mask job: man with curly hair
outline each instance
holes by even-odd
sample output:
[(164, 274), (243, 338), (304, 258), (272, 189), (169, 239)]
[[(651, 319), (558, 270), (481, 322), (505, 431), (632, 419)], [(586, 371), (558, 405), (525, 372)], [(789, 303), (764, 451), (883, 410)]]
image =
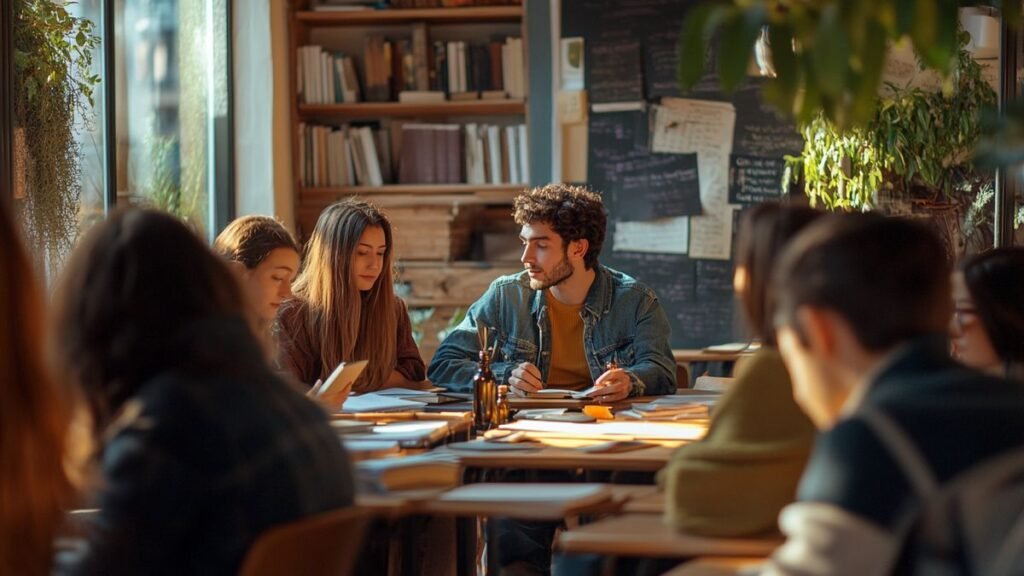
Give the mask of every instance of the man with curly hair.
[[(436, 385), (462, 392), (471, 390), (479, 352), (478, 325), (487, 326), (491, 343), (499, 345), (491, 366), (498, 383), (508, 383), (513, 394), (521, 396), (546, 388), (580, 390), (593, 387), (588, 394), (598, 402), (616, 402), (631, 396), (675, 393), (675, 364), (669, 344), (670, 328), (665, 313), (653, 291), (627, 275), (600, 265), (598, 258), (606, 233), (607, 215), (600, 195), (578, 186), (551, 184), (521, 193), (514, 202), (514, 219), (521, 227), (523, 272), (498, 278), (469, 309), (465, 318), (444, 340), (429, 367), (428, 378)], [(547, 574), (550, 568), (551, 546), (557, 523), (499, 520), (496, 528), (498, 562), (504, 574)]]
[(675, 365), (669, 343), (670, 328), (665, 313), (653, 291), (627, 275), (600, 265), (598, 258), (606, 235), (607, 215), (600, 196), (579, 186), (551, 184), (521, 193), (514, 202), (514, 219), (521, 227), (523, 272), (498, 278), (470, 309), (462, 322), (445, 339), (432, 360), (427, 377), (436, 385), (458, 391), (470, 391), (479, 349), (478, 325), (485, 325), (499, 347), (490, 367), (499, 383), (508, 383), (513, 394), (522, 396), (546, 388), (581, 390), (594, 387), (590, 395), (599, 402), (617, 402), (630, 396), (669, 394), (676, 390)]

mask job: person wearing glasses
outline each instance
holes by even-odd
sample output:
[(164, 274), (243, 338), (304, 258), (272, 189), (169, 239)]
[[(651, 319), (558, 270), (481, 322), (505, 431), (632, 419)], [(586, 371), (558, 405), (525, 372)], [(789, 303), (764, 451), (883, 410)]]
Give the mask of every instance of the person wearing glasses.
[(954, 309), (950, 325), (951, 349), (953, 356), (965, 364), (995, 375), (1024, 380), (1024, 247), (994, 249), (967, 259), (952, 278)]

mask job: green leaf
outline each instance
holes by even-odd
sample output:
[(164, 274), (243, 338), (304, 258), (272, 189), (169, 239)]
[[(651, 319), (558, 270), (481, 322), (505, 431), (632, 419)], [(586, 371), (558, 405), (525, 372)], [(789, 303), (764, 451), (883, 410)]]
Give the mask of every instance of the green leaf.
[(718, 58), (718, 70), (720, 83), (725, 92), (731, 92), (742, 83), (753, 55), (754, 44), (765, 21), (765, 11), (761, 5), (753, 5), (745, 10), (732, 12), (724, 21), (722, 27), (722, 36), (729, 41), (719, 41)]
[(704, 75), (706, 62), (704, 57), (705, 47), (727, 8), (718, 4), (706, 3), (697, 6), (689, 11), (683, 21), (680, 39), (678, 46), (677, 73), (680, 84), (684, 92), (693, 87)]
[[(775, 86), (774, 90), (778, 91), (777, 101), (782, 102), (792, 102), (796, 94), (799, 84), (799, 72), (797, 58), (793, 50), (793, 31), (787, 24), (769, 25), (768, 34), (772, 63), (777, 76), (767, 84)], [(790, 114), (795, 113), (791, 106), (778, 106)]]
[(836, 98), (843, 92), (844, 82), (849, 68), (850, 50), (849, 39), (841, 21), (840, 14), (837, 4), (831, 3), (823, 7), (813, 48), (810, 52), (811, 58), (822, 94), (830, 99)]

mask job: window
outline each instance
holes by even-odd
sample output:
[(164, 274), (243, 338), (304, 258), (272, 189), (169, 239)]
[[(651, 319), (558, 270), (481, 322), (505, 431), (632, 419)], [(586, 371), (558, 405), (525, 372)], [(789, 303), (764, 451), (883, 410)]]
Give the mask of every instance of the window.
[[(73, 4), (50, 0), (15, 0), (9, 32), (13, 40), (13, 89), (6, 97), (13, 112), (9, 139), (13, 147), (13, 195), (33, 252), (50, 272), (58, 270), (78, 235), (116, 205), (154, 206), (172, 213), (193, 225), (200, 234), (210, 238), (231, 216), (231, 160), (230, 17), (229, 0), (79, 0)], [(53, 74), (52, 70), (70, 70), (70, 75)]]

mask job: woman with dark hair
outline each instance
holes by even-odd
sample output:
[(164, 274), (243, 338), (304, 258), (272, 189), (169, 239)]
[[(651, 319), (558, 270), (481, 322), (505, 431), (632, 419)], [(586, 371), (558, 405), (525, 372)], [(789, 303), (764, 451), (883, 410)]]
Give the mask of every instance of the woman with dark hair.
[(995, 375), (1024, 380), (1024, 247), (994, 249), (969, 258), (953, 276), (954, 311), (950, 327), (952, 354), (963, 363)]
[(235, 574), (250, 544), (270, 527), (353, 503), (351, 467), (322, 410), (272, 373), (253, 332), (239, 284), (226, 265), (180, 222), (160, 212), (136, 210), (116, 213), (90, 231), (71, 258), (57, 292), (56, 353), (66, 378), (79, 386), (90, 407), (103, 477), (96, 504), (101, 511), (87, 529), (88, 549), (66, 571), (87, 574)]
[(331, 205), (321, 214), (308, 242), (302, 269), (294, 285), (295, 298), (283, 304), (279, 317), (281, 362), (298, 380), (309, 385), (326, 378), (342, 361), (369, 360), (368, 366), (352, 388), (358, 392), (410, 385), (425, 379), (425, 367), (412, 336), (411, 324), (404, 303), (394, 294), (392, 268), (393, 247), (390, 222), (374, 205), (354, 199), (348, 199)]
[(69, 504), (72, 493), (64, 468), (65, 441), (70, 413), (66, 394), (59, 393), (44, 360), (44, 310), (32, 267), (22, 245), (7, 199), (0, 198), (0, 545), (0, 574), (38, 576), (50, 573), (54, 533), (62, 517), (62, 509)]
[(778, 512), (795, 498), (797, 484), (811, 449), (815, 428), (795, 403), (788, 374), (776, 347), (773, 322), (775, 298), (769, 286), (775, 261), (786, 243), (822, 213), (808, 208), (763, 203), (745, 214), (739, 231), (734, 285), (751, 331), (762, 343), (759, 350), (737, 363), (734, 380), (712, 413), (709, 432), (703, 440), (679, 448), (659, 475), (659, 481), (666, 491), (666, 520), (675, 527), (690, 533), (717, 536), (739, 536), (775, 531)]
[(252, 215), (233, 220), (214, 240), (214, 250), (240, 269), (243, 286), (247, 291), (259, 317), (261, 324), (268, 332), (282, 303), (292, 296), (291, 285), (297, 274), (300, 263), (300, 250), (293, 237), (281, 223), (271, 217)]

